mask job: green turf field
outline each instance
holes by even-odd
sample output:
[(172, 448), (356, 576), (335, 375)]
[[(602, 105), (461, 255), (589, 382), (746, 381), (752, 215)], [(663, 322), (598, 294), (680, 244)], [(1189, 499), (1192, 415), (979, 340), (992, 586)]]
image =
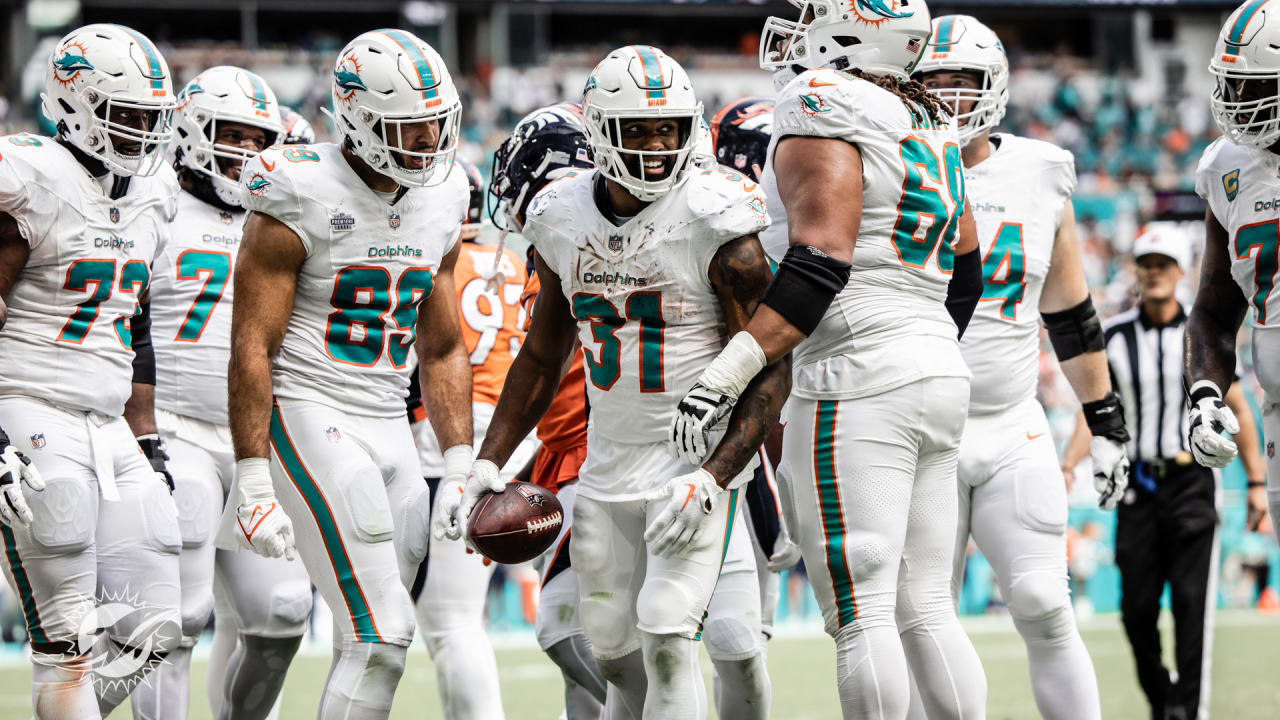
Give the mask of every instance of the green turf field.
[[(1248, 613), (1220, 614), (1214, 653), (1212, 716), (1228, 720), (1271, 719), (1280, 717), (1280, 681), (1275, 674), (1280, 654), (1280, 619)], [(788, 720), (839, 719), (833, 680), (833, 648), (827, 637), (806, 632), (773, 640), (768, 653), (773, 686), (773, 717)], [(1031, 697), (1023, 647), (1007, 619), (985, 618), (969, 626), (986, 671), (989, 687), (988, 720), (1038, 719)], [(1145, 720), (1146, 706), (1135, 681), (1131, 657), (1116, 617), (1110, 615), (1088, 623), (1083, 635), (1092, 655), (1102, 691), (1103, 716), (1109, 720)], [(533, 647), (501, 648), (498, 655), (507, 720), (555, 720), (562, 709), (558, 671)], [(440, 718), (433, 670), (422, 646), (415, 644), (391, 717), (406, 720), (433, 720)], [(286, 685), (283, 720), (315, 718), (318, 696), (330, 658), (312, 653), (297, 660)], [(14, 662), (0, 670), (0, 719), (29, 717), (29, 670)], [(196, 660), (191, 700), (192, 720), (209, 718), (204, 689), (204, 662)], [(124, 709), (112, 717), (127, 718), (130, 714)], [(708, 664), (703, 673), (710, 679)]]

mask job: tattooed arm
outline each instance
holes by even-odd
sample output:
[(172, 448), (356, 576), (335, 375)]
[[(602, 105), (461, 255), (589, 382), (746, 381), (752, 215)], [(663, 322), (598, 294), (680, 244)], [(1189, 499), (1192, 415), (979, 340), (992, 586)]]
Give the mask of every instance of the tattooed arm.
[(1234, 379), (1236, 336), (1248, 307), (1246, 299), (1230, 273), (1229, 241), (1226, 229), (1221, 225), (1210, 209), (1205, 213), (1206, 243), (1197, 295), (1189, 316), (1185, 335), (1186, 351), (1185, 375), (1188, 387), (1201, 380), (1213, 381), (1224, 393)]
[[(732, 412), (726, 434), (702, 466), (724, 487), (734, 478), (758, 451), (768, 434), (777, 424), (781, 408), (791, 389), (791, 363), (788, 355), (758, 373), (747, 387)], [(755, 235), (747, 235), (736, 239), (722, 246), (712, 259), (708, 272), (709, 279), (718, 296), (730, 337), (746, 327), (772, 277), (767, 257)]]

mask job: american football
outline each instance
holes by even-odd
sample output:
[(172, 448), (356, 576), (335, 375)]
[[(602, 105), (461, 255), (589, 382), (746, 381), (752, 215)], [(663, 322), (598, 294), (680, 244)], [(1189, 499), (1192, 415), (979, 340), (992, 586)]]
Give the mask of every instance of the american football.
[(516, 564), (530, 561), (544, 552), (554, 541), (563, 523), (563, 510), (557, 497), (536, 484), (516, 481), (508, 484), (503, 492), (485, 494), (478, 502), (473, 511), (468, 534), (472, 544), (485, 556), (502, 564)]

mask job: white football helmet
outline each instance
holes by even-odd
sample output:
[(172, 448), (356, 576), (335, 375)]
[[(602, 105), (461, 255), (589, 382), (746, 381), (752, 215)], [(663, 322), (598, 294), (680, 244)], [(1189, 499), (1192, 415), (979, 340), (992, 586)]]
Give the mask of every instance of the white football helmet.
[(798, 22), (775, 17), (767, 19), (760, 41), (760, 66), (764, 69), (775, 70), (797, 65), (809, 69), (832, 66), (836, 69), (859, 69), (871, 75), (889, 75), (904, 80), (909, 78), (919, 60), (932, 30), (928, 8), (923, 0), (787, 0), (802, 11)]
[(1280, 140), (1280, 8), (1269, 7), (1265, 0), (1249, 0), (1234, 11), (1223, 26), (1208, 68), (1217, 81), (1211, 100), (1211, 107), (1215, 123), (1221, 132), (1234, 143), (1265, 148)]
[[(687, 75), (681, 66), (659, 49), (641, 44), (616, 49), (596, 66), (587, 81), (583, 103), (583, 109), (587, 140), (598, 168), (603, 175), (624, 187), (639, 200), (650, 202), (662, 196), (678, 183), (693, 164), (695, 151), (700, 141), (703, 106), (696, 98)], [(680, 121), (680, 144), (672, 151), (628, 150), (622, 148), (622, 122), (637, 118), (670, 118)], [(645, 175), (644, 164), (650, 158), (664, 158), (670, 161), (669, 171), (662, 178), (650, 179)]]
[(717, 164), (711, 129), (705, 118), (700, 118), (700, 131), (697, 145), (694, 151), (695, 164), (704, 168), (714, 168)]
[[(396, 29), (383, 29), (364, 33), (349, 43), (340, 54), (333, 69), (332, 116), (335, 125), (355, 154), (374, 169), (406, 187), (421, 187), (439, 184), (447, 178), (453, 167), (459, 136), (461, 102), (448, 70), (438, 53), (429, 45), (409, 32)], [(403, 127), (431, 121), (438, 123), (438, 140), (431, 150), (419, 151), (403, 149)]]
[(266, 132), (266, 147), (275, 144), (282, 138), (284, 131), (280, 110), (273, 92), (261, 77), (239, 67), (217, 66), (200, 73), (180, 91), (175, 121), (176, 145), (176, 160), (183, 166), (210, 178), (219, 199), (232, 206), (240, 207), (242, 203), (238, 176), (234, 179), (225, 175), (222, 160), (231, 161), (239, 168), (256, 154), (241, 147), (214, 143), (220, 123), (233, 122), (260, 128)]
[[(170, 121), (176, 102), (171, 76), (165, 61), (151, 41), (139, 32), (121, 25), (91, 24), (72, 31), (58, 42), (50, 58), (50, 67), (41, 97), (43, 112), (56, 127), (58, 134), (84, 153), (100, 161), (113, 173), (123, 176), (147, 176), (153, 174), (166, 159), (166, 147), (172, 136)], [(118, 112), (142, 112), (146, 128), (140, 129), (113, 119)]]
[[(1008, 101), (1009, 68), (1003, 46), (994, 32), (974, 18), (966, 15), (946, 15), (933, 20), (933, 34), (915, 71), (916, 75), (941, 71), (977, 72), (982, 78), (982, 89), (935, 88), (930, 91), (952, 108), (961, 145), (965, 145), (984, 132), (997, 126), (1005, 114)], [(974, 107), (969, 112), (956, 114), (955, 110), (965, 101), (974, 101)]]

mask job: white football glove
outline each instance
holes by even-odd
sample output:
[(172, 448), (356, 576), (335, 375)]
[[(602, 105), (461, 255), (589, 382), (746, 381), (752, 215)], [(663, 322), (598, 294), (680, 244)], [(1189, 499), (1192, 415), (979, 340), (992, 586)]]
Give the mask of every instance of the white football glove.
[(665, 558), (682, 556), (695, 545), (714, 507), (714, 498), (724, 491), (709, 472), (700, 468), (692, 472), (672, 479), (659, 489), (645, 497), (646, 501), (666, 501), (665, 506), (645, 531), (644, 538), (654, 555)]
[(673, 456), (690, 465), (701, 465), (709, 451), (709, 431), (730, 413), (738, 399), (755, 376), (765, 367), (766, 359), (764, 352), (750, 333), (741, 330), (732, 337), (718, 356), (705, 368), (693, 387), (679, 402), (673, 418), (669, 440), (669, 448)]
[(1090, 450), (1095, 490), (1099, 493), (1099, 506), (1105, 510), (1114, 509), (1124, 494), (1129, 482), (1129, 463), (1127, 450), (1130, 437), (1125, 426), (1124, 409), (1119, 395), (1111, 390), (1102, 399), (1082, 403), (1082, 411), (1092, 435)]
[(1202, 380), (1193, 385), (1190, 392), (1190, 405), (1188, 432), (1188, 444), (1196, 461), (1203, 466), (1211, 468), (1224, 468), (1238, 453), (1237, 445), (1231, 438), (1221, 435), (1223, 431), (1233, 435), (1240, 431), (1239, 422), (1230, 408), (1223, 402), (1221, 390), (1212, 381)]
[(262, 556), (272, 558), (284, 557), (290, 560), (294, 558), (294, 536), (291, 521), (274, 496), (269, 469), (269, 461), (264, 458), (247, 458), (236, 462), (236, 480), (240, 497), (236, 510), (237, 538), (242, 546)]
[(468, 445), (457, 445), (450, 448), (443, 453), (445, 468), (444, 474), (438, 487), (432, 511), (431, 527), (432, 535), (438, 540), (457, 539), (459, 534), (452, 528), (456, 523), (457, 510), (460, 503), (473, 457), (472, 447)]
[(1129, 462), (1126, 445), (1104, 436), (1096, 436), (1091, 439), (1090, 450), (1095, 490), (1099, 493), (1099, 506), (1105, 510), (1114, 509), (1122, 497), (1128, 485), (1129, 475)]
[(498, 466), (489, 460), (477, 460), (473, 463), (454, 515), (455, 519), (445, 535), (451, 539), (462, 538), (470, 551), (479, 552), (472, 546), (468, 536), (470, 516), (479, 499), (487, 492), (503, 492), (507, 483), (501, 478)]
[(8, 436), (0, 429), (0, 495), (4, 496), (0, 502), (0, 522), (7, 526), (30, 527), (33, 516), (20, 487), (24, 483), (33, 491), (43, 491), (45, 485), (38, 471), (28, 458), (10, 443)]
[(673, 455), (684, 463), (695, 466), (703, 462), (709, 451), (709, 435), (711, 428), (731, 413), (737, 398), (704, 387), (696, 383), (691, 390), (679, 401), (671, 427), (670, 448)]

